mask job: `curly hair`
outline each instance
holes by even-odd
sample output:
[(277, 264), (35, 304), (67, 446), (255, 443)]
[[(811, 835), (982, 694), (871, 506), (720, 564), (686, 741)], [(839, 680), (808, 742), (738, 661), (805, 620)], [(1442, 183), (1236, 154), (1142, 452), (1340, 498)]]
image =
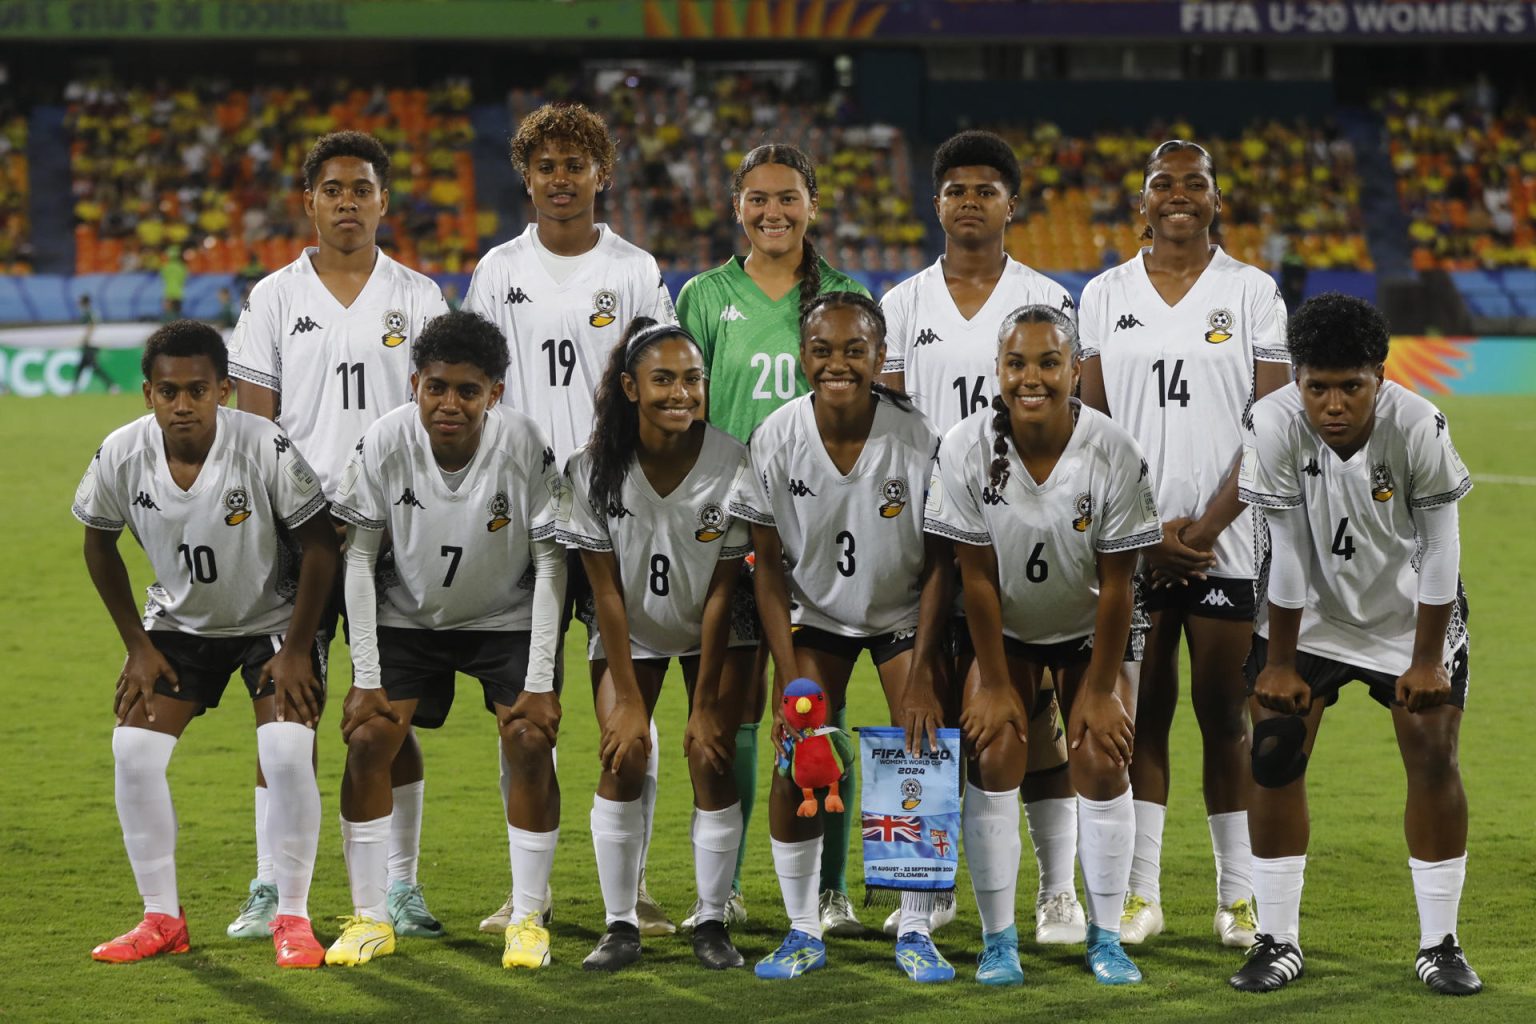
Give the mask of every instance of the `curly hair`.
[(151, 370), (156, 359), (162, 356), (174, 358), (205, 356), (213, 363), (218, 381), (228, 378), (228, 358), (226, 346), (220, 333), (208, 324), (193, 319), (179, 319), (165, 324), (154, 331), (146, 341), (141, 360), (141, 371), (146, 382), (151, 380)]
[(1377, 366), (1385, 363), (1389, 349), (1390, 327), (1384, 315), (1366, 300), (1336, 292), (1329, 292), (1314, 297), (1301, 304), (1291, 316), (1287, 326), (1287, 340), (1293, 366), (1330, 370), (1343, 370)]
[(354, 157), (368, 162), (374, 168), (381, 189), (388, 189), (390, 181), (390, 158), (388, 152), (380, 141), (372, 135), (358, 131), (347, 130), (330, 133), (320, 137), (311, 148), (302, 165), (302, 171), (306, 190), (313, 190), (322, 167), (328, 160), (340, 157)]
[[(812, 206), (818, 202), (819, 193), (814, 163), (801, 149), (787, 144), (766, 144), (756, 147), (745, 155), (733, 178), (731, 194), (732, 207), (737, 208), (747, 174), (759, 166), (766, 164), (776, 164), (788, 167), (798, 173), (802, 179)], [(802, 322), (821, 290), (820, 256), (810, 237), (808, 224), (807, 232), (802, 241), (802, 257), (799, 269), (801, 276), (799, 311)]]
[(935, 194), (939, 193), (945, 174), (956, 167), (982, 166), (993, 168), (1002, 176), (1010, 197), (1018, 195), (1022, 176), (1019, 161), (1009, 144), (997, 134), (987, 131), (972, 130), (961, 132), (951, 137), (939, 146), (935, 153), (932, 164), (932, 180)]
[(464, 311), (450, 311), (431, 320), (413, 343), (411, 352), (414, 367), (419, 371), (434, 362), (471, 364), (493, 381), (503, 380), (509, 363), (509, 356), (505, 337), (499, 327), (475, 313)]
[(567, 141), (588, 155), (605, 180), (612, 172), (617, 162), (616, 145), (603, 118), (580, 103), (544, 104), (525, 117), (520, 123), (510, 142), (510, 154), (513, 167), (526, 183), (529, 173), (530, 160), (535, 149), (549, 140), (556, 139)]

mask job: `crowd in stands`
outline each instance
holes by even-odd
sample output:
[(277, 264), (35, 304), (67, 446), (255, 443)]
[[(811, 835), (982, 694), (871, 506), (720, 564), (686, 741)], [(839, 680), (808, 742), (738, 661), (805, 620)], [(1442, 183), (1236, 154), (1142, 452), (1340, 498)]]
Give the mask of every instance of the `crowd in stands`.
[(271, 269), (289, 262), (313, 234), (302, 207), (302, 161), (317, 135), (344, 128), (368, 131), (382, 139), (393, 155), (390, 211), (380, 240), (403, 260), (428, 272), (465, 270), (477, 251), (481, 224), (477, 218), (471, 149), (470, 90), (466, 80), (449, 81), (427, 89), (390, 89), (335, 80), (234, 90), (218, 80), (148, 87), (103, 80), (70, 83), (65, 92), (76, 231), (76, 263), (79, 273), (157, 269), (169, 251), (181, 252), (192, 272), (233, 272), (256, 261)]
[(31, 253), (29, 214), (29, 194), (28, 125), (26, 115), (4, 97), (0, 97), (0, 273), (24, 273), (30, 271)]
[(1384, 121), (1401, 205), (1408, 218), (1416, 268), (1458, 270), (1513, 267), (1536, 268), (1536, 115), (1520, 101), (1500, 102), (1486, 82), (1458, 89), (1390, 90), (1375, 103)]

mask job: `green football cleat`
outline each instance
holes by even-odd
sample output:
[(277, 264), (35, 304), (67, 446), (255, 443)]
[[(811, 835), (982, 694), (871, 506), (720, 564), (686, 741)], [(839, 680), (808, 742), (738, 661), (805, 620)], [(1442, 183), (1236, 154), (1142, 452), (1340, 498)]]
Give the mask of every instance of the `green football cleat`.
[(272, 935), (272, 922), (277, 915), (278, 893), (275, 884), (261, 882), (258, 878), (250, 881), (248, 897), (240, 908), (236, 919), (227, 926), (226, 933), (228, 937), (240, 939), (270, 939)]

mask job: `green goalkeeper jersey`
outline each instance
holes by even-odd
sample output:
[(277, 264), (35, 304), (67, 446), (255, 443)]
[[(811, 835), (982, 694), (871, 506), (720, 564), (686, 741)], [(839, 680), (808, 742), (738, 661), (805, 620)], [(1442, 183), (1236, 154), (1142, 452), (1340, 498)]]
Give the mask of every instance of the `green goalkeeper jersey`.
[[(739, 257), (689, 280), (679, 293), (676, 305), (679, 321), (700, 344), (709, 376), (709, 421), (745, 443), (755, 427), (783, 404), (809, 391), (800, 367), (798, 317), (801, 288), (798, 284), (779, 300), (772, 302), (747, 274)], [(846, 291), (870, 294), (860, 283), (821, 260), (821, 292)]]

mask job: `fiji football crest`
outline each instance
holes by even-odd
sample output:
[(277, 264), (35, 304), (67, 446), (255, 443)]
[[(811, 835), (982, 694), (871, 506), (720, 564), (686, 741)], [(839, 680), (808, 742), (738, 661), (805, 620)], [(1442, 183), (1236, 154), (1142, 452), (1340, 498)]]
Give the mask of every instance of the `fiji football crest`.
[(879, 509), (881, 517), (889, 519), (898, 516), (906, 506), (908, 499), (908, 487), (904, 480), (897, 478), (892, 478), (885, 481), (881, 487), (881, 494), (883, 501)]
[(726, 522), (726, 516), (720, 505), (715, 503), (709, 503), (702, 508), (698, 515), (699, 528), (695, 532), (696, 540), (707, 543), (719, 539), (723, 534)]
[(1371, 493), (1374, 500), (1378, 502), (1388, 502), (1393, 496), (1395, 488), (1390, 469), (1385, 462), (1376, 464), (1372, 467), (1371, 476), (1372, 485)]
[(224, 504), (227, 510), (224, 520), (228, 526), (237, 526), (244, 522), (251, 514), (250, 498), (247, 491), (239, 486), (228, 491), (224, 497)]
[(1074, 508), (1077, 516), (1072, 520), (1073, 528), (1078, 532), (1086, 532), (1093, 521), (1093, 501), (1090, 493), (1084, 491), (1074, 499)]
[(915, 778), (909, 778), (902, 780), (901, 787), (902, 799), (901, 804), (902, 808), (909, 811), (918, 807), (922, 800), (922, 783)]
[(406, 318), (404, 313), (398, 310), (391, 310), (384, 315), (383, 322), (385, 329), (385, 333), (382, 337), (382, 343), (387, 348), (397, 348), (406, 341)]
[(509, 515), (509, 501), (505, 492), (498, 491), (491, 500), (489, 507), (490, 518), (486, 525), (488, 532), (496, 532), (508, 525), (511, 521)]
[(615, 314), (618, 302), (616, 294), (612, 290), (604, 289), (594, 293), (594, 311), (589, 318), (589, 323), (594, 327), (601, 328), (612, 324), (616, 319)]
[(1209, 329), (1204, 336), (1207, 343), (1214, 344), (1219, 344), (1228, 340), (1232, 337), (1232, 331), (1235, 321), (1232, 313), (1226, 309), (1215, 309), (1208, 314), (1207, 321)]

